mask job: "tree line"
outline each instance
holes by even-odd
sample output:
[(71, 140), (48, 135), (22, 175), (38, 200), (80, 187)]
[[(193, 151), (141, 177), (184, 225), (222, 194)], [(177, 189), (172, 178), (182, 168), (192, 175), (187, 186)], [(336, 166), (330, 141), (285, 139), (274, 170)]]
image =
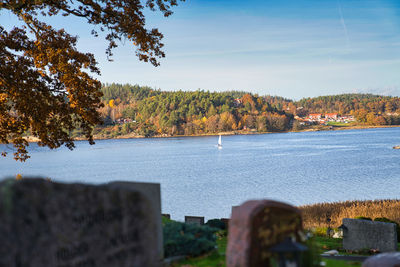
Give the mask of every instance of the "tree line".
[(261, 132), (272, 131), (285, 131), (290, 129), (293, 115), (284, 111), (281, 104), (285, 98), (277, 97), (263, 97), (240, 91), (212, 92), (200, 90), (194, 91), (162, 91), (136, 85), (107, 84), (102, 87), (104, 107), (99, 109), (105, 123), (109, 125), (123, 119), (130, 119), (123, 125), (117, 125), (116, 129), (125, 134), (133, 131), (141, 135), (149, 136), (158, 135), (190, 135), (242, 130), (256, 130)]
[(99, 111), (106, 126), (115, 125), (112, 130), (108, 129), (108, 134), (118, 133), (123, 134), (133, 133), (146, 136), (179, 135), (192, 135), (245, 130), (263, 132), (278, 132), (299, 129), (299, 123), (295, 120), (295, 116), (305, 117), (312, 113), (336, 113), (355, 116), (358, 124), (381, 125), (387, 125), (400, 124), (400, 98), (368, 94), (346, 94), (306, 98), (296, 101), (277, 96), (262, 96), (241, 91), (208, 92), (203, 90), (191, 91), (164, 91), (144, 86), (112, 83), (103, 85), (102, 89), (104, 106)]
[(338, 95), (323, 96), (312, 98), (305, 98), (293, 103), (296, 109), (295, 112), (298, 115), (306, 115), (310, 113), (337, 113), (343, 115), (353, 115), (359, 124), (378, 125), (396, 125), (400, 124), (400, 98), (398, 97), (385, 96), (370, 94), (342, 94)]

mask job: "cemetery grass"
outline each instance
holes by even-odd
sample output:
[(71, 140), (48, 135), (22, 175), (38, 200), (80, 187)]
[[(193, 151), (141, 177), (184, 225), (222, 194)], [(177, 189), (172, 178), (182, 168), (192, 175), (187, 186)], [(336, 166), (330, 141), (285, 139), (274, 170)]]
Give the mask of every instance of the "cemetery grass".
[(354, 267), (361, 266), (361, 263), (359, 262), (350, 262), (339, 260), (335, 260), (326, 259), (322, 260), (326, 263), (326, 267)]
[(318, 252), (320, 254), (326, 251), (331, 250), (340, 250), (342, 246), (342, 239), (336, 238), (331, 238), (319, 236), (314, 236), (314, 242)]
[[(198, 257), (189, 258), (178, 262), (172, 265), (172, 267), (212, 267), (222, 267), (226, 266), (225, 263), (227, 240), (226, 231), (222, 231), (217, 240), (218, 249), (208, 254)], [(342, 245), (342, 239), (329, 238), (325, 237), (315, 236), (314, 240), (317, 250), (319, 254), (325, 251), (335, 249), (340, 249)], [(352, 267), (361, 266), (361, 263), (357, 262), (349, 262), (340, 260), (322, 259), (326, 264), (326, 267)]]
[(318, 253), (321, 254), (324, 252), (331, 250), (338, 250), (340, 255), (355, 255), (369, 256), (371, 255), (367, 252), (363, 253), (364, 252), (354, 252), (352, 253), (344, 251), (342, 247), (342, 239), (340, 238), (329, 238), (326, 236), (314, 236), (313, 239)]
[(226, 231), (222, 231), (219, 233), (221, 233), (217, 239), (217, 249), (214, 251), (205, 255), (197, 257), (185, 259), (171, 266), (174, 267), (182, 266), (205, 267), (225, 267), (225, 261), (226, 253), (225, 255), (227, 244), (227, 235)]
[[(329, 238), (326, 236), (314, 236), (314, 241), (317, 248), (318, 253), (322, 254), (324, 252), (330, 250), (338, 250), (340, 255), (356, 255), (367, 256), (371, 256), (371, 255), (368, 251), (362, 252), (364, 251), (352, 252), (347, 252), (342, 249), (342, 239), (340, 238)], [(400, 243), (398, 243), (398, 251), (400, 251)]]

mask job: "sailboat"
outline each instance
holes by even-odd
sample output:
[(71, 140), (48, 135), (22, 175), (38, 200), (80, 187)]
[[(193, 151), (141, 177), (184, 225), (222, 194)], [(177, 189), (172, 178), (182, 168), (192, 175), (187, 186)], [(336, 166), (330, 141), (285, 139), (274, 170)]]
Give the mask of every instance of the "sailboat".
[(217, 147), (220, 149), (222, 149), (222, 139), (220, 134), (219, 137)]

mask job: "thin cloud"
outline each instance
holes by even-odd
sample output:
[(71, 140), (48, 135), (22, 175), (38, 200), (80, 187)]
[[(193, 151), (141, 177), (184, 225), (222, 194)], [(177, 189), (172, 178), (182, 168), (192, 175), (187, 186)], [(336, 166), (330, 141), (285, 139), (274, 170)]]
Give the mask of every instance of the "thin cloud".
[(336, 2), (338, 3), (338, 10), (340, 18), (340, 22), (343, 28), (345, 35), (347, 43), (347, 46), (349, 49), (350, 45), (350, 41), (348, 32), (347, 28), (343, 15), (341, 6), (340, 1)]

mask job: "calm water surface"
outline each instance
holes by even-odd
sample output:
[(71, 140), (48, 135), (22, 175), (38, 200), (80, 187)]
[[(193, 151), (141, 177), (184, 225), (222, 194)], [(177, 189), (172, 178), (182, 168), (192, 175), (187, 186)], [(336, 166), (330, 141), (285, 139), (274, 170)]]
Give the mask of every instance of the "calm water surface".
[[(400, 128), (377, 129), (319, 132), (288, 133), (239, 136), (226, 136), (222, 137), (223, 149), (216, 149), (217, 137), (197, 137), (109, 140), (96, 140), (96, 145), (91, 146), (86, 142), (77, 142), (77, 148), (73, 151), (63, 148), (54, 151), (31, 144), (30, 149), (31, 159), (24, 163), (19, 163), (9, 158), (0, 158), (0, 179), (20, 173), (24, 176), (37, 176), (50, 177), (54, 180), (68, 182), (80, 182), (97, 184), (116, 180), (137, 181), (161, 183), (162, 205), (162, 213), (170, 213), (173, 219), (183, 220), (184, 215), (197, 215), (209, 218), (229, 217), (232, 205), (238, 205), (248, 199), (270, 198), (298, 205), (318, 202), (357, 199), (400, 198), (400, 150), (394, 150), (391, 146), (400, 145)], [(4, 146), (0, 146), (0, 150), (4, 150)]]

